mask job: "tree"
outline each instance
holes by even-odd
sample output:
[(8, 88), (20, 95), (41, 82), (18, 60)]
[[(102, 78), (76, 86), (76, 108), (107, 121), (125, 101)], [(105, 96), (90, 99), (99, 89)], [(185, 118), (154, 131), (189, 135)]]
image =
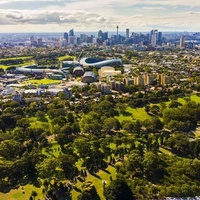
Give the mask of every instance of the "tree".
[(143, 124), (149, 132), (155, 132), (153, 133), (157, 132), (157, 131), (162, 129), (164, 125), (163, 124), (160, 120), (159, 118), (153, 117), (151, 119), (147, 119), (143, 121)]
[(182, 154), (188, 153), (189, 147), (189, 142), (188, 138), (185, 134), (179, 133), (175, 133), (177, 134), (173, 134), (166, 142), (166, 146), (167, 145), (171, 148), (173, 153)]
[(47, 122), (47, 120), (45, 112), (38, 110), (35, 115), (39, 121), (46, 122)]
[(24, 129), (27, 129), (30, 125), (29, 119), (27, 118), (20, 118), (19, 121), (18, 119), (16, 124), (19, 128), (20, 127)]
[(153, 152), (150, 151), (145, 154), (143, 162), (142, 162), (144, 174), (148, 180), (155, 182), (163, 178), (165, 173), (165, 169), (163, 160), (157, 154)]
[(66, 178), (70, 179), (74, 176), (78, 174), (75, 174), (76, 170), (75, 161), (76, 161), (73, 155), (62, 154), (64, 155), (60, 155), (58, 158), (60, 168), (63, 170)]
[(0, 156), (4, 157), (4, 158), (9, 160), (12, 159), (13, 159), (20, 155), (21, 148), (20, 150), (20, 148), (21, 144), (18, 142), (14, 140), (6, 140), (0, 143)]
[(52, 158), (48, 158), (44, 159), (44, 161), (36, 165), (36, 167), (39, 177), (44, 178), (50, 178), (54, 177), (58, 175), (57, 167), (59, 166), (58, 159), (56, 158), (50, 157)]
[(112, 181), (110, 185), (109, 186), (105, 188), (104, 193), (104, 197), (105, 195), (106, 200), (133, 200), (135, 199), (133, 195), (133, 193), (130, 189), (126, 182), (124, 180), (120, 179), (115, 179), (117, 180)]
[(31, 195), (34, 199), (35, 200), (35, 197), (38, 195), (36, 191), (32, 191), (31, 194)]
[(81, 131), (85, 133), (93, 133), (95, 134), (100, 132), (102, 127), (100, 119), (100, 115), (97, 113), (92, 111), (88, 113), (89, 114), (83, 115), (83, 116), (79, 123)]
[(141, 156), (139, 151), (135, 150), (135, 151), (132, 152), (134, 153), (131, 153), (128, 159), (124, 164), (124, 166), (126, 170), (127, 174), (129, 172), (134, 172), (138, 171), (139, 168), (141, 171), (142, 167), (142, 160), (143, 160), (142, 156)]
[(103, 122), (103, 130), (107, 133), (112, 130), (119, 130), (120, 124), (118, 120), (112, 117), (108, 117), (110, 118), (106, 118)]
[(91, 181), (86, 181), (82, 184), (82, 188), (83, 192), (82, 194), (78, 196), (78, 200), (100, 200), (99, 195), (97, 193), (96, 189), (94, 185)]

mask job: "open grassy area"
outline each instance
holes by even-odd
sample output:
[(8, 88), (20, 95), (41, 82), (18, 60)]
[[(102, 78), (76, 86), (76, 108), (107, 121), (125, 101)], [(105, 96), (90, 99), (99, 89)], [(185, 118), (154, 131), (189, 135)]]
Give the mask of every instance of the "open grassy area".
[(33, 56), (20, 56), (22, 57), (18, 57), (4, 58), (0, 58), (0, 61), (15, 60), (17, 59), (28, 60), (33, 58)]
[(58, 60), (61, 61), (69, 60), (73, 61), (75, 58), (75, 56), (72, 56), (66, 55), (64, 56), (58, 57)]
[(45, 148), (42, 149), (42, 154), (46, 155), (47, 156), (53, 155), (53, 156), (57, 157), (61, 154), (63, 154), (61, 151), (60, 145), (56, 143), (53, 143), (51, 148), (50, 148), (48, 152), (47, 153), (47, 149)]
[(5, 70), (9, 67), (11, 66), (1, 65), (0, 64), (0, 68), (4, 70)]
[(38, 121), (36, 117), (32, 117), (31, 119), (30, 117), (30, 123), (31, 127), (36, 128), (41, 128), (47, 130), (51, 129), (50, 128), (50, 124), (48, 122), (44, 122)]
[[(19, 186), (21, 187), (14, 189), (12, 189), (8, 192), (10, 193), (4, 193), (0, 192), (0, 199), (3, 200), (29, 200), (32, 191), (36, 191), (38, 195), (37, 195), (36, 199), (38, 199), (42, 200), (43, 196), (42, 192), (42, 188), (40, 187), (36, 187), (32, 184), (28, 184), (24, 186)], [(24, 191), (24, 194), (22, 188), (23, 187)]]
[[(200, 97), (195, 94), (194, 94), (189, 97), (192, 101), (193, 101), (197, 103), (200, 103)], [(179, 101), (182, 105), (186, 104), (187, 101), (186, 101), (184, 97), (182, 98), (178, 98), (178, 103)]]
[(146, 113), (144, 108), (134, 108), (136, 109), (129, 107), (126, 108), (127, 115), (120, 114), (119, 116), (116, 116), (116, 120), (117, 119), (121, 122), (125, 120), (138, 120), (142, 121), (146, 119), (151, 118), (151, 116)]
[[(87, 175), (87, 180), (91, 181), (95, 186), (96, 189), (99, 195), (101, 200), (105, 200), (105, 197), (103, 195), (103, 186), (102, 182), (104, 179), (107, 183), (108, 186), (110, 183), (110, 175), (114, 181), (115, 178), (116, 180), (116, 168), (111, 166), (108, 166), (105, 171), (101, 170), (98, 172), (97, 172), (95, 176), (94, 176), (90, 174)], [(80, 193), (74, 190), (72, 192), (72, 200), (76, 200)], [(77, 188), (81, 189), (81, 186), (82, 184), (79, 180), (78, 183), (76, 185)]]
[(192, 99), (190, 100), (197, 102), (195, 103), (200, 103), (200, 97), (196, 95), (192, 95), (190, 98)]
[(24, 66), (31, 65), (35, 64), (35, 61), (31, 61), (29, 62), (25, 62), (20, 64), (10, 65), (0, 65), (0, 69), (1, 68), (5, 70), (9, 67), (20, 67)]
[(33, 79), (31, 80), (29, 80), (22, 83), (25, 84), (32, 84), (38, 86), (38, 85), (47, 84), (58, 84), (62, 81), (58, 80), (44, 79), (38, 79), (40, 80)]

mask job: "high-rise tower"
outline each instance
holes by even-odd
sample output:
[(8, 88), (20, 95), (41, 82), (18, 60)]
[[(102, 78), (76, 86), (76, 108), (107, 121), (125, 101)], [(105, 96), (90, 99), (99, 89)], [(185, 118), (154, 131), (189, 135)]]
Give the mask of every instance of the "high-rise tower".
[(158, 43), (162, 43), (162, 32), (158, 32), (157, 37), (157, 39)]
[(126, 32), (126, 40), (130, 39), (129, 38), (129, 29), (127, 27)]
[(103, 33), (100, 29), (98, 32), (98, 38), (102, 38)]
[(69, 36), (74, 36), (74, 29), (71, 29), (69, 32)]
[(64, 34), (64, 38), (68, 41), (68, 33), (66, 31)]
[(151, 40), (151, 44), (154, 48), (156, 45), (156, 34), (155, 32), (152, 36)]
[(184, 36), (181, 36), (180, 39), (180, 48), (184, 48), (185, 46), (185, 40)]
[(117, 41), (119, 41), (119, 37), (118, 32), (119, 26), (117, 25), (116, 29), (117, 27)]

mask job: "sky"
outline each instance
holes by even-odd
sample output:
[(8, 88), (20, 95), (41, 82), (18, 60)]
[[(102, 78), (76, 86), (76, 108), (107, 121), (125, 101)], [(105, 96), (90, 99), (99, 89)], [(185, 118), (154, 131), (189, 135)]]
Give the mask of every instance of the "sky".
[(186, 31), (191, 32), (200, 32), (200, 0), (0, 0), (0, 32), (67, 32), (74, 27), (74, 32), (97, 32), (98, 30), (107, 31), (116, 31), (116, 26), (118, 25), (121, 32), (129, 28), (131, 32), (146, 32), (155, 29), (164, 32), (176, 32), (174, 31), (182, 32)]

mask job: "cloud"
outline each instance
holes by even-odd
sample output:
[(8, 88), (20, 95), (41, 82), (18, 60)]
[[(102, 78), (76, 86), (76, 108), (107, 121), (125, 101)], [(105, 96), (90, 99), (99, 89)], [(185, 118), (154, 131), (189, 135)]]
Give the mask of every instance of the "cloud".
[(12, 25), (13, 24), (63, 24), (82, 23), (93, 22), (100, 23), (104, 23), (108, 20), (104, 17), (99, 15), (99, 14), (82, 11), (73, 11), (69, 12), (63, 11), (56, 11), (58, 10), (52, 11), (53, 10), (49, 11), (48, 10), (42, 11), (40, 10), (36, 11), (26, 10), (22, 11), (16, 10), (0, 10), (0, 25), (8, 24)]
[(26, 26), (31, 28), (32, 27), (36, 28), (41, 26), (45, 27), (44, 31), (52, 29), (56, 27), (59, 30), (63, 30), (63, 28), (68, 26), (76, 28), (80, 30), (96, 30), (100, 29), (109, 30), (115, 30), (118, 24), (121, 30), (125, 30), (126, 27), (134, 30), (132, 31), (141, 30), (148, 30), (154, 28), (160, 28), (164, 30), (170, 29), (200, 29), (200, 24), (195, 23), (200, 16), (198, 11), (200, 7), (200, 1), (196, 0), (150, 0), (103, 0), (99, 1), (91, 0), (0, 0), (0, 25), (4, 25), (3, 27), (13, 26), (18, 25), (18, 27)]

